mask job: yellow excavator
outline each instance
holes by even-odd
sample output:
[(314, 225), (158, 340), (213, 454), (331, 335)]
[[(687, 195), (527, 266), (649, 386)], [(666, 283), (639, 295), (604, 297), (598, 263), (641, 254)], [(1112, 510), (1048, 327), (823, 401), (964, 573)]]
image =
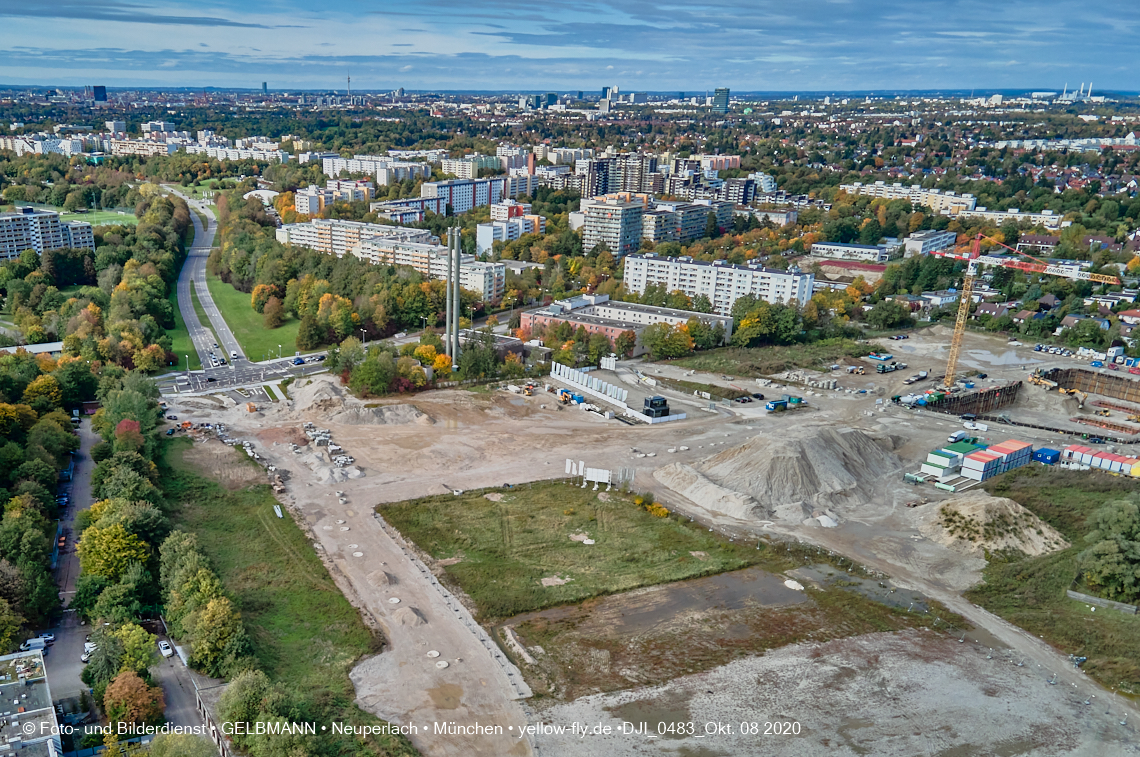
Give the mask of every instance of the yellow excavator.
[(1078, 408), (1083, 408), (1083, 407), (1089, 395), (1076, 389), (1070, 389), (1060, 388), (1058, 392), (1071, 396), (1076, 397), (1078, 401)]

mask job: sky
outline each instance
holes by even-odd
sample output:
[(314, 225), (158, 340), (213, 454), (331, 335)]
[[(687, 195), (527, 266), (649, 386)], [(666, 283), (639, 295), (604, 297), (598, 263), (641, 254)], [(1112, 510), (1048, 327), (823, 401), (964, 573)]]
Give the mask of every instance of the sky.
[(529, 2), (518, 0), (433, 0), (315, 3), (298, 0), (148, 0), (147, 4), (120, 0), (0, 0), (4, 42), (0, 47), (0, 84), (223, 87), (259, 88), (263, 80), (274, 90), (343, 90), (350, 74), (354, 90), (415, 90), (596, 91), (606, 84), (628, 91), (699, 92), (726, 85), (735, 91), (842, 91), (888, 89), (1060, 89), (1091, 82), (1097, 90), (1136, 91), (1134, 40), (1140, 27), (1140, 2), (1121, 0), (845, 0), (597, 0)]

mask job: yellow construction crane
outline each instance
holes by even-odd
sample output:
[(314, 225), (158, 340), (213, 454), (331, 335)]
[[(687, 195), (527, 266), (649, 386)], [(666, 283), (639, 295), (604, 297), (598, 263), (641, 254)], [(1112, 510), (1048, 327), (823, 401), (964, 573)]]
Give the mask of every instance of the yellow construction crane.
[[(973, 286), (979, 271), (979, 265), (989, 265), (1100, 283), (1119, 284), (1120, 280), (1115, 276), (1091, 273), (1082, 270), (1076, 265), (1056, 265), (1047, 263), (980, 234), (972, 242), (969, 249), (961, 247), (952, 251), (932, 252), (936, 256), (966, 261), (968, 265), (963, 281), (956, 321), (951, 342), (944, 384), (948, 389), (954, 385), (955, 373), (972, 299)], [(1031, 262), (1010, 258), (981, 254), (981, 244), (983, 240), (992, 242), (1033, 261)]]

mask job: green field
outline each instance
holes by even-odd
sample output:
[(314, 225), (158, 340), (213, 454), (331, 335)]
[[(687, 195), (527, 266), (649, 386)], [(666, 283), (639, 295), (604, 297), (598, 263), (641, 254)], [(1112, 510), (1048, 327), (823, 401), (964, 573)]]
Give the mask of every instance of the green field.
[(252, 309), (250, 295), (239, 291), (214, 276), (207, 276), (207, 282), (212, 298), (241, 346), (244, 353), (252, 361), (260, 361), (271, 355), (277, 355), (279, 344), (282, 356), (290, 355), (296, 350), (295, 343), (300, 324), (299, 320), (289, 317), (280, 328), (271, 330), (264, 327), (263, 316)]
[(186, 359), (189, 359), (189, 370), (201, 370), (201, 365), (178, 305), (176, 286), (168, 296), (174, 315), (175, 327), (167, 332), (172, 340), (171, 351), (177, 355), (178, 363), (171, 368), (179, 370), (187, 370)]
[[(732, 570), (756, 563), (762, 551), (734, 544), (674, 516), (658, 518), (635, 505), (631, 498), (618, 492), (596, 492), (559, 482), (544, 482), (501, 491), (502, 501), (489, 501), (480, 490), (458, 496), (444, 495), (377, 507), (378, 511), (403, 534), (436, 559), (462, 558), (445, 569), (476, 604), (482, 619), (509, 617), (520, 613), (630, 589)], [(582, 532), (597, 543), (588, 546), (569, 537)], [(567, 579), (563, 585), (542, 586), (542, 578)]]
[(993, 556), (984, 573), (984, 583), (967, 593), (968, 599), (1050, 643), (1062, 653), (1089, 657), (1082, 668), (1108, 688), (1119, 686), (1125, 693), (1140, 694), (1140, 617), (1105, 608), (1092, 613), (1086, 604), (1065, 596), (1078, 576), (1076, 556), (1088, 546), (1083, 537), (1090, 531), (1085, 520), (1103, 503), (1140, 491), (1140, 482), (1095, 471), (1073, 471), (1035, 466), (1023, 468), (992, 480), (985, 489), (993, 495), (1012, 498), (1062, 533), (1073, 545), (1068, 549), (1039, 557)]
[(205, 191), (212, 190), (214, 186), (220, 179), (207, 179), (202, 181), (200, 186), (191, 186), (169, 185), (183, 194), (196, 199), (202, 199)]
[[(195, 533), (202, 548), (240, 612), (261, 669), (273, 680), (282, 684), (308, 718), (320, 722), (338, 721), (378, 725), (382, 722), (353, 705), (354, 691), (347, 673), (359, 658), (379, 651), (383, 640), (372, 633), (332, 580), (307, 538), (291, 517), (277, 518), (272, 508), (276, 501), (266, 485), (253, 485), (241, 490), (227, 489), (205, 477), (182, 457), (192, 450), (190, 439), (180, 438), (166, 442), (161, 462), (163, 486), (176, 527)], [(363, 745), (359, 738), (329, 733), (312, 737), (321, 743), (306, 754), (414, 755), (415, 751), (405, 739), (372, 735)], [(246, 466), (245, 457), (234, 451), (234, 466)]]
[(662, 362), (693, 370), (742, 377), (770, 376), (794, 368), (809, 368), (823, 370), (843, 357), (861, 357), (873, 351), (873, 346), (866, 346), (849, 339), (829, 339), (809, 344), (752, 348), (723, 347), (698, 353), (688, 357)]
[(134, 213), (127, 211), (118, 211), (101, 210), (97, 211), (89, 211), (85, 213), (61, 213), (60, 221), (70, 221), (74, 220), (85, 221), (95, 226), (132, 225), (138, 225), (138, 220)]

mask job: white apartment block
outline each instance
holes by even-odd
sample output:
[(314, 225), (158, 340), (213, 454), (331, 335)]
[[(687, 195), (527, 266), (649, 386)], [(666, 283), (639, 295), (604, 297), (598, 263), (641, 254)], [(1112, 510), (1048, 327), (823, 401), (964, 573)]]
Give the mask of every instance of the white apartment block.
[(322, 158), (322, 170), (326, 175), (336, 178), (343, 174), (367, 174), (375, 176), (378, 185), (386, 186), (409, 179), (413, 180), (430, 178), (432, 170), (431, 164), (427, 162), (407, 162), (384, 156), (357, 155), (350, 159), (334, 156)]
[(1057, 215), (1051, 210), (1044, 210), (1039, 213), (1022, 212), (1018, 209), (1011, 209), (1004, 211), (991, 211), (984, 207), (971, 210), (965, 210), (957, 213), (957, 217), (966, 218), (980, 218), (1000, 226), (1006, 223), (1038, 225), (1054, 230), (1069, 226), (1072, 222), (1064, 221), (1063, 215)]
[(852, 260), (870, 263), (886, 263), (889, 259), (890, 253), (887, 247), (865, 245), (827, 242), (816, 242), (811, 245), (809, 256), (842, 260)]
[[(362, 241), (350, 251), (357, 258), (368, 260), (374, 264), (410, 266), (429, 279), (446, 279), (449, 254), (447, 246), (431, 243), (407, 242), (391, 238), (373, 237)], [(505, 265), (501, 263), (488, 263), (477, 261), (470, 254), (460, 254), (460, 287), (478, 292), (484, 301), (494, 301), (501, 298), (505, 290)]]
[(793, 300), (801, 304), (808, 302), (813, 292), (814, 276), (794, 268), (788, 270), (770, 269), (757, 265), (734, 265), (719, 261), (707, 262), (697, 261), (688, 256), (676, 258), (661, 257), (653, 253), (632, 254), (625, 258), (624, 281), (627, 291), (643, 293), (649, 284), (663, 285), (667, 291), (680, 290), (691, 298), (703, 294), (712, 302), (715, 313), (729, 316), (733, 305), (741, 296), (751, 295), (773, 304), (785, 304)]
[(502, 162), (498, 156), (472, 155), (459, 159), (444, 159), (441, 164), (441, 171), (445, 174), (451, 174), (460, 179), (477, 179), (481, 170), (485, 168), (500, 171)]
[(491, 253), (495, 241), (513, 241), (526, 234), (545, 233), (545, 218), (537, 215), (513, 216), (506, 220), (476, 225), (476, 245), (477, 253), (481, 255)]
[(509, 196), (512, 186), (518, 186), (511, 181), (519, 177), (495, 177), (482, 179), (461, 179), (424, 183), (421, 187), (421, 197), (442, 199), (450, 206), (453, 214), (465, 213), (475, 207), (497, 203)]
[(185, 145), (185, 151), (189, 154), (203, 154), (219, 160), (250, 160), (274, 163), (288, 163), (291, 158), (290, 154), (280, 150), (269, 150), (241, 148), (221, 146), (212, 146), (196, 144)]
[(913, 233), (905, 239), (905, 252), (904, 257), (909, 258), (917, 255), (926, 254), (936, 251), (940, 251), (955, 248), (957, 237), (956, 232), (932, 230), (921, 230)]
[(374, 193), (374, 188), (371, 182), (367, 180), (334, 180), (326, 181), (326, 189), (332, 192), (334, 201), (352, 202), (357, 201), (370, 201)]
[(305, 247), (324, 253), (342, 257), (366, 239), (380, 237), (402, 241), (434, 244), (439, 242), (429, 230), (331, 219), (315, 219), (307, 223), (288, 224), (276, 229), (276, 240), (283, 244)]
[(936, 212), (952, 215), (956, 215), (963, 211), (975, 210), (976, 198), (971, 194), (958, 195), (953, 192), (945, 192), (935, 189), (924, 189), (920, 185), (904, 186), (901, 182), (890, 185), (881, 180), (869, 185), (859, 182), (841, 185), (840, 188), (848, 194), (870, 196), (888, 199), (906, 199), (916, 206), (925, 206)]
[(391, 149), (387, 151), (389, 157), (398, 160), (409, 160), (416, 159), (432, 163), (437, 163), (448, 157), (448, 151), (444, 149), (414, 150), (403, 150)]
[(0, 259), (6, 260), (16, 258), (25, 251), (31, 249), (39, 253), (43, 251), (68, 248), (83, 249), (94, 249), (93, 229), (89, 223), (78, 221), (61, 224), (59, 214), (53, 211), (39, 210), (29, 207), (22, 207), (13, 212), (0, 214)]
[(177, 151), (178, 145), (173, 143), (123, 139), (110, 139), (110, 150), (112, 154), (117, 156), (128, 155), (148, 156), (170, 155)]
[(82, 221), (70, 221), (61, 223), (64, 246), (71, 249), (95, 249), (95, 244), (92, 224)]
[(775, 192), (777, 188), (777, 184), (775, 178), (768, 174), (761, 172), (750, 173), (748, 177), (756, 182), (756, 191), (767, 193)]
[(595, 198), (581, 211), (583, 220), (583, 249), (588, 252), (603, 243), (613, 255), (620, 257), (638, 251), (641, 242), (643, 214), (647, 206), (647, 199), (632, 198), (624, 201), (616, 196), (611, 198)]
[(507, 199), (490, 206), (490, 216), (492, 221), (505, 221), (513, 217), (527, 215), (531, 213), (532, 207), (530, 203), (521, 203), (511, 199)]
[(312, 215), (319, 215), (324, 208), (333, 202), (333, 194), (331, 190), (321, 188), (315, 185), (311, 185), (305, 189), (296, 191), (294, 197), (294, 205), (297, 212), (301, 214)]

